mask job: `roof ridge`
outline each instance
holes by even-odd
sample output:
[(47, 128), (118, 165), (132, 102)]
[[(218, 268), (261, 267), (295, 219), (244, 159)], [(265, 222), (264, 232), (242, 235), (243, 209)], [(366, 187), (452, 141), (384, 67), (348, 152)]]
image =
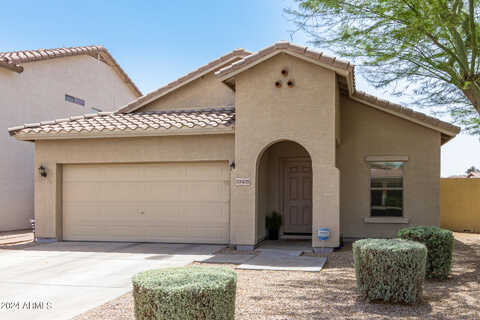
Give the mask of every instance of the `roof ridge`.
[(0, 55), (10, 53), (16, 53), (30, 51), (45, 51), (50, 50), (69, 49), (75, 49), (89, 47), (91, 47), (106, 48), (102, 45), (87, 45), (83, 46), (76, 46), (64, 47), (48, 48), (28, 49), (21, 50), (7, 51), (0, 51)]
[(223, 55), (216, 59), (180, 77), (175, 80), (132, 101), (118, 109), (116, 112), (121, 113), (134, 111), (150, 101), (150, 99), (157, 99), (170, 90), (170, 89), (177, 88), (190, 82), (198, 78), (205, 72), (217, 66), (222, 63), (228, 62), (230, 60), (240, 56), (245, 56), (252, 53), (243, 49), (236, 49), (224, 55)]
[(353, 69), (355, 65), (348, 61), (324, 54), (323, 52), (312, 49), (306, 46), (302, 46), (286, 41), (280, 41), (275, 43), (249, 55), (236, 62), (229, 65), (217, 71), (214, 75), (220, 76), (224, 76), (224, 75), (239, 69), (250, 61), (253, 60), (253, 61), (276, 51), (287, 50), (291, 50), (292, 52), (304, 55), (310, 58), (316, 59), (327, 64), (332, 65), (332, 67), (340, 67), (347, 70)]
[(93, 133), (104, 132), (106, 137), (112, 134), (130, 132), (137, 130), (149, 130), (149, 132), (154, 132), (158, 129), (219, 129), (223, 132), (232, 132), (235, 120), (235, 109), (231, 107), (220, 108), (194, 109), (190, 111), (180, 110), (166, 110), (163, 112), (138, 112), (118, 114), (113, 112), (100, 112), (96, 114), (89, 114), (54, 120), (35, 123), (26, 124), (8, 129), (10, 135), (18, 135), (27, 139), (33, 135), (52, 136), (71, 133), (76, 134), (84, 133), (88, 135)]
[(209, 107), (205, 107), (186, 109), (171, 109), (139, 112), (123, 113), (109, 112), (101, 111), (103, 112), (92, 113), (68, 117), (69, 118), (60, 118), (52, 120), (36, 122), (37, 123), (26, 123), (22, 125), (11, 127), (7, 129), (10, 134), (23, 129), (28, 128), (36, 128), (40, 127), (44, 125), (51, 125), (66, 122), (70, 122), (74, 121), (94, 118), (99, 117), (115, 116), (132, 115), (167, 114), (180, 113), (185, 113), (208, 112), (235, 111), (235, 107), (231, 105), (225, 106)]
[(367, 93), (363, 91), (356, 90), (352, 96), (352, 97), (357, 98), (362, 101), (368, 103), (378, 105), (379, 107), (383, 107), (393, 111), (401, 112), (405, 115), (417, 120), (422, 121), (431, 125), (436, 126), (456, 134), (460, 132), (461, 128), (448, 122), (442, 120), (424, 113), (415, 110), (397, 103), (392, 102)]
[(160, 110), (144, 111), (140, 112), (120, 113), (114, 113), (119, 115), (124, 114), (155, 114), (176, 113), (185, 113), (204, 112), (208, 112), (229, 111), (234, 111), (236, 107), (232, 105), (228, 105), (226, 106), (202, 107), (197, 108), (179, 109), (170, 109)]

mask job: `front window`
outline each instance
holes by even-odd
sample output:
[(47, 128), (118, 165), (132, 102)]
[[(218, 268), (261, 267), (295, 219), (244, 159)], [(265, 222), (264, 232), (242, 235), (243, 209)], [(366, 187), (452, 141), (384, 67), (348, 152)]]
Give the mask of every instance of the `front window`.
[(403, 162), (369, 162), (370, 172), (371, 217), (399, 217), (403, 216), (403, 189), (404, 185), (403, 180)]

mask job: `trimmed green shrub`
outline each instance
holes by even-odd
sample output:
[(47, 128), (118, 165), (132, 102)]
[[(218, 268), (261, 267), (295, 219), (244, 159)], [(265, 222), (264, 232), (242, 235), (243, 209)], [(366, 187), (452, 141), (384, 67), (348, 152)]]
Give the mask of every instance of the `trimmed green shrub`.
[(135, 316), (136, 320), (159, 319), (234, 319), (236, 287), (236, 275), (234, 271), (226, 268), (193, 266), (195, 267), (182, 267), (153, 270), (142, 272), (133, 277), (133, 291)]
[(422, 244), (412, 241), (397, 239), (365, 239), (357, 241), (353, 244), (353, 251), (354, 261), (357, 283), (357, 287), (362, 296), (370, 301), (381, 300), (387, 302), (411, 304), (421, 301), (423, 297), (423, 286), (427, 253), (426, 247)]
[(417, 227), (413, 227), (401, 229), (398, 233), (398, 236), (403, 239), (417, 241), (426, 245), (428, 252), (426, 270), (426, 278), (446, 279), (451, 269), (454, 241), (454, 237), (451, 231), (437, 227), (421, 226)]

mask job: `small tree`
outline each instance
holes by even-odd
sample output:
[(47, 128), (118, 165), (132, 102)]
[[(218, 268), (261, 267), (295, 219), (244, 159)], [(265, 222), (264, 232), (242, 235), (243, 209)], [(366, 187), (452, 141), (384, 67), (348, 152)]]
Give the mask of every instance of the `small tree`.
[(471, 167), (467, 169), (465, 173), (467, 174), (472, 173), (476, 173), (480, 172), (480, 170), (475, 167), (476, 166), (471, 166)]
[(299, 4), (299, 10), (286, 9), (300, 29), (306, 31), (312, 38), (313, 44), (333, 51), (337, 54), (352, 59), (363, 66), (363, 74), (370, 83), (378, 87), (396, 84), (395, 94), (409, 93), (416, 98), (416, 103), (430, 108), (437, 107), (436, 112), (449, 112), (452, 117), (472, 134), (480, 134), (480, 80), (479, 63), (480, 25), (478, 21), (480, 5), (480, 0), (296, 0)]

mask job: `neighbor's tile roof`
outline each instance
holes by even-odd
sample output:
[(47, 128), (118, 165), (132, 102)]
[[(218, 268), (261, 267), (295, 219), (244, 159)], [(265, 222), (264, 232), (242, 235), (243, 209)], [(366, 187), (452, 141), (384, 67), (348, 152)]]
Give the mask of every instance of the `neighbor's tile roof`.
[(221, 107), (217, 108), (184, 110), (177, 110), (142, 112), (125, 113), (103, 112), (96, 114), (91, 114), (63, 119), (38, 123), (28, 124), (21, 126), (7, 129), (11, 135), (25, 135), (81, 133), (109, 132), (151, 130), (160, 130), (190, 128), (227, 128), (233, 126), (235, 119), (235, 109), (232, 107)]
[(23, 68), (20, 64), (65, 57), (70, 56), (89, 55), (107, 64), (113, 68), (124, 82), (134, 91), (137, 96), (142, 96), (141, 92), (129, 77), (110, 54), (103, 46), (80, 46), (77, 47), (29, 50), (6, 52), (0, 52), (0, 67), (2, 66), (18, 72), (22, 72)]

